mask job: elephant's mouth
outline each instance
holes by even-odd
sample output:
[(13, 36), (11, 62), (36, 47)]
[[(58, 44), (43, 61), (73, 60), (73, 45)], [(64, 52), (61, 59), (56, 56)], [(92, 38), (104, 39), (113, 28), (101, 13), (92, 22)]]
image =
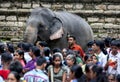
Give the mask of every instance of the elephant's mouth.
[(51, 35), (50, 36), (50, 40), (53, 40), (61, 38), (64, 33), (63, 28), (62, 26), (60, 29)]

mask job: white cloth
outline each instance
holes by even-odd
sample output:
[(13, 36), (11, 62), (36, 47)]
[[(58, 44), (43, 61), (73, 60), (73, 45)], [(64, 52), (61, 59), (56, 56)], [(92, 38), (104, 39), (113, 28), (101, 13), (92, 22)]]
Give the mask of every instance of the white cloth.
[(112, 52), (111, 54), (110, 52), (108, 61), (112, 61), (112, 62), (116, 61), (117, 65), (117, 68), (115, 70), (112, 65), (111, 67), (109, 64), (108, 71), (107, 69), (108, 73), (115, 74), (120, 74), (120, 53), (115, 54), (117, 55), (112, 55)]
[(106, 65), (107, 61), (107, 54), (106, 56), (103, 52), (99, 52), (101, 53), (97, 55), (98, 57), (98, 61), (100, 64), (100, 66), (104, 67)]
[(24, 56), (26, 63), (27, 63), (32, 59), (28, 52), (26, 52), (25, 51)]

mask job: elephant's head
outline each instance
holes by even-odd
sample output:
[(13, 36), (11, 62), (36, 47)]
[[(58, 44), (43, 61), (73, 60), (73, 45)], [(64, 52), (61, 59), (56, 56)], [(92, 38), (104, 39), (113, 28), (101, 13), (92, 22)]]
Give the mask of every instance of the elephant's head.
[(55, 16), (55, 13), (49, 9), (45, 8), (35, 8), (37, 9), (33, 9), (33, 11), (32, 11), (30, 16), (28, 20), (27, 21), (27, 25), (24, 36), (24, 41), (27, 42), (35, 43), (35, 42), (37, 39), (43, 41), (52, 40), (61, 38), (63, 33), (63, 30), (62, 25), (63, 27), (61, 20)]

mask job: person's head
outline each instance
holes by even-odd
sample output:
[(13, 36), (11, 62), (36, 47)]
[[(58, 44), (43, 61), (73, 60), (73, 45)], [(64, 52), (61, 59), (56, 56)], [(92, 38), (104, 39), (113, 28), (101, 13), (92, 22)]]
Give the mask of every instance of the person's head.
[(69, 54), (69, 56), (68, 54), (66, 58), (67, 62), (67, 65), (70, 67), (76, 64), (76, 59), (75, 55), (71, 54)]
[(5, 52), (5, 44), (0, 42), (0, 54)]
[(73, 36), (71, 35), (67, 37), (67, 40), (69, 45), (74, 45), (72, 44), (76, 43), (76, 38)]
[(51, 52), (49, 47), (44, 47), (42, 55), (43, 53), (44, 56), (48, 56), (49, 58), (50, 52)]
[(53, 66), (61, 66), (62, 65), (61, 61), (62, 63), (61, 56), (58, 54), (54, 54), (53, 57)]
[(41, 51), (42, 49), (43, 51), (44, 47), (47, 47), (47, 43), (44, 41), (40, 41), (36, 44), (39, 44), (37, 45)]
[(89, 55), (85, 55), (84, 60), (85, 64), (93, 63), (92, 62), (91, 55), (87, 54)]
[(104, 39), (105, 47), (110, 47), (110, 44), (112, 40), (112, 38), (108, 37), (107, 37)]
[(69, 51), (65, 48), (62, 49), (63, 59), (65, 60), (67, 55), (67, 51)]
[(57, 52), (60, 52), (61, 54), (61, 49), (57, 47), (53, 49), (52, 52), (53, 54)]
[(29, 53), (32, 58), (34, 57), (38, 57), (42, 55), (40, 55), (40, 49), (36, 46), (34, 46), (30, 48), (30, 53)]
[(19, 82), (20, 81), (20, 77), (19, 73), (15, 72), (16, 71), (11, 71), (8, 75), (6, 82)]
[(40, 70), (45, 69), (47, 62), (45, 58), (43, 57), (38, 57), (36, 61), (36, 68), (40, 69), (42, 69)]
[(13, 44), (9, 43), (7, 43), (7, 51), (11, 53), (14, 53), (14, 48)]
[(86, 64), (85, 67), (85, 74), (88, 80), (91, 80), (91, 76), (92, 68), (93, 64)]
[(99, 66), (95, 65), (93, 65), (91, 69), (92, 69), (91, 75), (91, 79), (92, 79), (96, 78), (102, 74), (103, 74), (103, 68)]
[(1, 56), (1, 60), (3, 65), (9, 65), (12, 60), (12, 57), (10, 53), (4, 52), (6, 53), (2, 53)]
[(90, 48), (91, 48), (94, 42), (95, 41), (90, 41), (87, 43), (87, 47)]
[(93, 51), (96, 53), (99, 51), (101, 51), (105, 54), (107, 54), (107, 51), (105, 51), (105, 46), (103, 41), (99, 40), (94, 40), (94, 42), (92, 46)]
[(71, 79), (78, 79), (83, 75), (82, 68), (78, 65), (73, 65), (70, 69), (70, 75)]
[(98, 63), (98, 59), (96, 55), (92, 55), (91, 57), (92, 61), (93, 64), (97, 64)]
[(120, 74), (118, 74), (116, 80), (117, 78), (117, 82), (120, 82)]
[(108, 78), (109, 82), (116, 82), (116, 75), (114, 74), (108, 74)]
[(23, 42), (19, 42), (17, 45), (17, 50), (22, 50), (22, 48)]
[(116, 55), (117, 54), (119, 49), (118, 46), (118, 41), (117, 40), (113, 40), (111, 43), (111, 50), (113, 55)]
[(9, 70), (11, 71), (15, 71), (20, 74), (22, 73), (23, 68), (20, 62), (16, 60), (17, 61), (12, 61), (10, 65), (9, 66)]
[(14, 54), (14, 60), (19, 60), (23, 59), (24, 61), (24, 51), (22, 50), (16, 50)]
[(29, 43), (25, 42), (27, 43), (22, 43), (22, 50), (24, 50), (24, 52), (29, 52), (30, 49), (33, 45), (30, 43)]

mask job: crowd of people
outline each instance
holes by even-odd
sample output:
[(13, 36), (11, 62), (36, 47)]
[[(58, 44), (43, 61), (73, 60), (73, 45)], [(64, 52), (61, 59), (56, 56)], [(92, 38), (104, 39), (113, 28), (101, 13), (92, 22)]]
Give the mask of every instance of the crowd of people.
[(98, 40), (90, 41), (86, 43), (87, 49), (83, 50), (81, 46), (77, 44), (76, 39), (75, 37), (71, 35), (67, 39), (68, 43), (68, 47), (61, 49), (57, 47), (53, 49), (50, 48), (45, 41), (38, 41), (34, 44), (23, 42), (19, 42), (15, 48), (12, 43), (5, 43), (1, 42), (0, 45), (0, 82), (120, 82), (120, 39), (115, 39), (108, 37), (107, 37), (103, 40)]

